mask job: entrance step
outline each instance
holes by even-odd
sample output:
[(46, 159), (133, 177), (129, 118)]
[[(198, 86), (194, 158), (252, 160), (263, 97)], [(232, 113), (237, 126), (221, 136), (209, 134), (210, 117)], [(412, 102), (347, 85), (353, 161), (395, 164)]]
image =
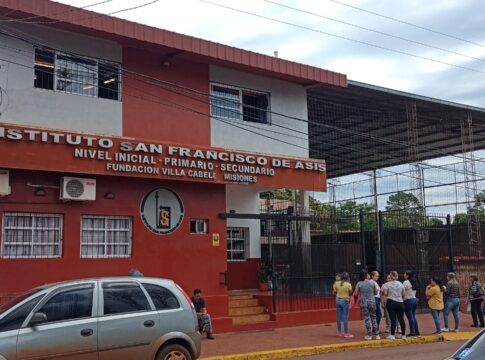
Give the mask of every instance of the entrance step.
[(234, 325), (263, 322), (270, 321), (270, 315), (268, 314), (258, 314), (256, 315), (248, 315), (232, 316), (232, 320)]
[(229, 298), (229, 308), (246, 307), (258, 306), (258, 300), (254, 298), (245, 299), (237, 300), (231, 300), (231, 298)]
[(241, 307), (229, 308), (229, 316), (252, 315), (263, 314), (265, 314), (265, 310), (263, 306), (249, 306), (247, 307)]
[(253, 295), (248, 294), (246, 295), (229, 295), (229, 300), (244, 300), (253, 299)]

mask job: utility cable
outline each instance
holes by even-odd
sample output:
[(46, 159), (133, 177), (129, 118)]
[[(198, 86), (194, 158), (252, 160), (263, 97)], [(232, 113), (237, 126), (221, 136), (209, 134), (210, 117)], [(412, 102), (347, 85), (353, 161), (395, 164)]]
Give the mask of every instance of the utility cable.
[(301, 29), (337, 38), (356, 43), (403, 55), (433, 62), (448, 66), (483, 74), (485, 74), (485, 71), (465, 66), (459, 65), (436, 59), (419, 55), (401, 50), (387, 47), (373, 43), (344, 36), (335, 34), (307, 26), (294, 23), (247, 11), (220, 4), (205, 0), (197, 0), (199, 1), (214, 6), (256, 17), (290, 26)]
[(268, 3), (294, 11), (317, 17), (349, 26), (388, 37), (400, 40), (445, 52), (475, 60), (485, 62), (485, 59), (480, 58), (471, 56), (455, 51), (444, 48), (430, 44), (400, 36), (391, 34), (381, 31), (340, 20), (298, 8), (270, 0), (262, 0)]
[(443, 36), (475, 45), (481, 47), (485, 47), (485, 45), (463, 38), (426, 27), (409, 22), (396, 18), (375, 12), (359, 7), (352, 5), (336, 0), (327, 0), (334, 3), (351, 8), (363, 12), (376, 16), (400, 23), (416, 28)]

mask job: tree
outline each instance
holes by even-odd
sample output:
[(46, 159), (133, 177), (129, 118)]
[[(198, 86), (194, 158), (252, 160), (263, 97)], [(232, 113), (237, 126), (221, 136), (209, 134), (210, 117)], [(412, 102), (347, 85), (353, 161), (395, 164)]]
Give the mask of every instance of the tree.
[(389, 196), (387, 202), (386, 211), (391, 212), (397, 212), (397, 214), (389, 213), (385, 214), (384, 220), (387, 227), (409, 227), (422, 225), (423, 221), (423, 216), (424, 210), (419, 201), (413, 194), (400, 191), (393, 195)]
[(395, 194), (388, 197), (386, 209), (388, 211), (402, 211), (412, 213), (422, 210), (422, 207), (417, 198), (412, 194), (399, 191)]
[(276, 189), (274, 192), (274, 199), (283, 200), (293, 200), (293, 194), (291, 190), (285, 189)]
[(350, 200), (343, 203), (340, 203), (337, 209), (337, 213), (339, 230), (350, 230), (355, 231), (360, 230), (360, 223), (359, 215), (361, 210), (364, 214), (364, 229), (374, 229), (376, 224), (375, 221), (375, 216), (376, 215), (372, 214), (375, 210), (371, 204), (365, 203), (359, 203)]

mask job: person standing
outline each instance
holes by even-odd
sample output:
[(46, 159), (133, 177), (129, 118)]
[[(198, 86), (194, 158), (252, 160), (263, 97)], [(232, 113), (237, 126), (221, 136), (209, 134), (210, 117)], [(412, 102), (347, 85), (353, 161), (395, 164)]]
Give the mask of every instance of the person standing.
[(379, 277), (379, 272), (377, 271), (372, 271), (371, 275), (371, 279), (374, 281), (376, 289), (377, 292), (375, 296), (376, 310), (376, 316), (377, 328), (379, 329), (381, 318), (382, 320), (381, 300), (381, 289), (378, 283)]
[(458, 332), (459, 326), (459, 318), (460, 296), (460, 289), (455, 273), (449, 272), (447, 275), (447, 283), (445, 287), (445, 302), (443, 315), (444, 319), (444, 327), (441, 332), (449, 332), (449, 313), (452, 312), (453, 314), (455, 324), (454, 328), (454, 332)]
[(431, 277), (430, 282), (426, 289), (426, 295), (428, 299), (428, 305), (431, 310), (431, 313), (435, 324), (436, 330), (435, 334), (441, 334), (440, 313), (444, 307), (443, 298), (443, 294), (444, 290), (442, 285), (441, 280), (436, 277)]
[[(350, 297), (352, 294), (352, 286), (349, 281), (350, 276), (347, 272), (343, 272), (340, 276), (340, 279), (334, 283), (333, 288), (333, 292), (336, 297), (337, 323), (338, 332), (338, 336), (349, 338), (355, 337), (349, 333), (348, 326), (349, 304)], [(344, 332), (342, 332), (341, 324), (342, 320), (344, 325)], [(338, 279), (336, 276), (336, 280)]]
[(365, 336), (365, 340), (372, 340), (374, 335), (376, 340), (380, 340), (379, 333), (376, 318), (376, 308), (375, 295), (377, 294), (377, 290), (374, 281), (370, 279), (370, 277), (365, 269), (361, 270), (359, 275), (360, 281), (356, 285), (354, 297), (357, 297), (360, 293), (360, 306), (364, 319), (367, 335)]
[(214, 338), (212, 331), (213, 331), (212, 327), (211, 318), (207, 311), (205, 303), (205, 299), (201, 295), (201, 289), (195, 289), (193, 293), (194, 295), (191, 299), (194, 305), (197, 314), (199, 330), (201, 333), (205, 330), (207, 335), (207, 339), (213, 340)]
[(478, 279), (477, 274), (471, 274), (470, 278), (472, 282), (468, 292), (468, 296), (471, 306), (471, 313), (473, 322), (472, 327), (478, 327), (480, 322), (480, 327), (485, 327), (484, 321), (484, 317), (483, 312), (481, 308), (481, 305), (483, 301), (484, 293), (483, 289)]
[(403, 301), (404, 291), (404, 287), (402, 283), (398, 279), (398, 274), (396, 271), (392, 271), (389, 275), (390, 281), (386, 282), (383, 286), (383, 292), (387, 299), (386, 304), (386, 308), (390, 318), (391, 324), (390, 334), (387, 339), (395, 339), (396, 329), (397, 322), (399, 322), (401, 329), (401, 338), (404, 339), (406, 338), (405, 332), (406, 330), (406, 325), (404, 319), (404, 305)]
[(420, 335), (417, 321), (416, 316), (416, 312), (418, 301), (416, 297), (417, 283), (414, 277), (414, 273), (410, 270), (404, 271), (404, 277), (405, 281), (403, 282), (404, 290), (404, 307), (406, 316), (408, 319), (410, 329), (409, 336), (414, 337)]

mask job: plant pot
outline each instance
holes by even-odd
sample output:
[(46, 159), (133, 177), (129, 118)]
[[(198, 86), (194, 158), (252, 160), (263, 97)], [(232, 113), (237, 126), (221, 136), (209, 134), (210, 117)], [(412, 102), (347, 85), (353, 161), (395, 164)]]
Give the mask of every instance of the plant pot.
[(259, 283), (259, 290), (263, 292), (265, 292), (269, 290), (269, 286), (268, 283)]

